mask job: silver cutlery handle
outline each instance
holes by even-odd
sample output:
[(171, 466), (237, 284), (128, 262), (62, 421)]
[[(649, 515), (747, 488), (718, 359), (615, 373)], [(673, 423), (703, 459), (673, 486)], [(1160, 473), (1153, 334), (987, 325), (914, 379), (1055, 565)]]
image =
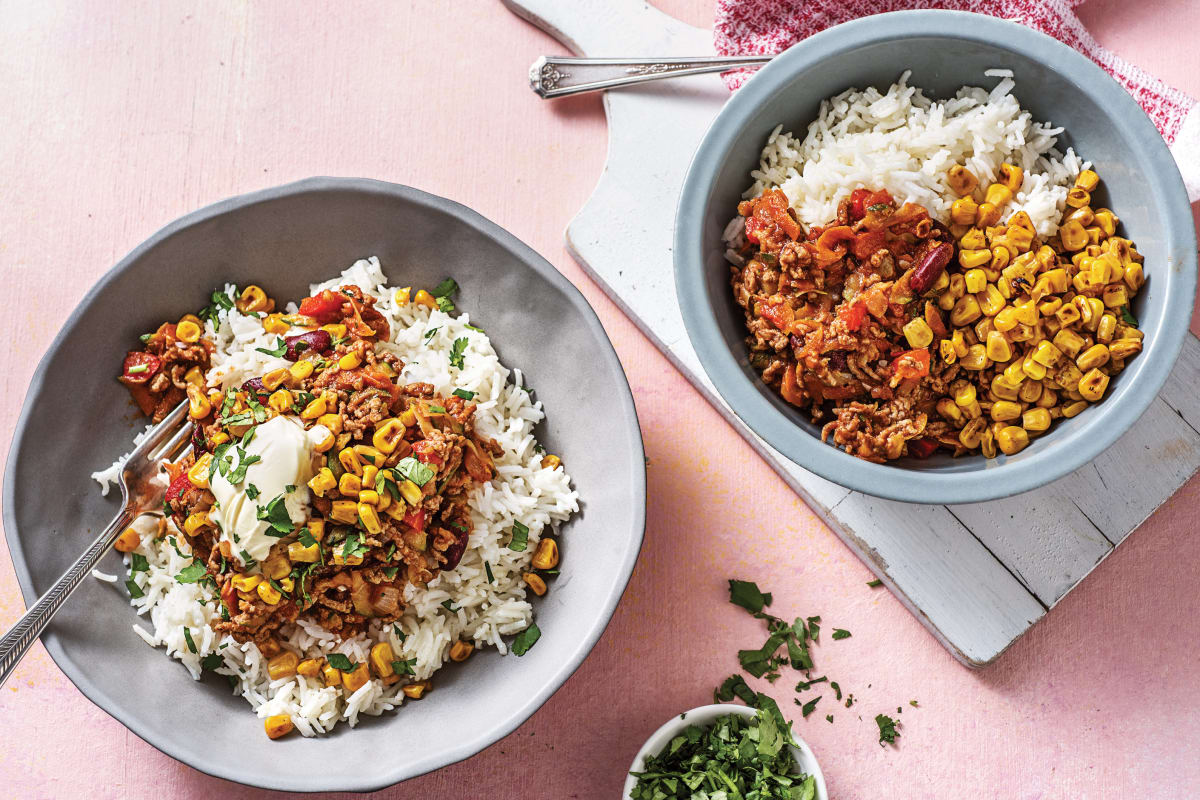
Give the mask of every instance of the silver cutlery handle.
[(668, 78), (679, 77), (763, 65), (774, 56), (704, 57), (661, 59), (644, 58), (636, 59), (554, 57), (542, 56), (530, 67), (530, 85), (534, 92), (543, 98), (548, 99)]
[(2, 686), (60, 607), (96, 566), (112, 546), (119, 535), (133, 522), (134, 515), (127, 506), (46, 593), (39, 598), (10, 630), (0, 637), (0, 686)]

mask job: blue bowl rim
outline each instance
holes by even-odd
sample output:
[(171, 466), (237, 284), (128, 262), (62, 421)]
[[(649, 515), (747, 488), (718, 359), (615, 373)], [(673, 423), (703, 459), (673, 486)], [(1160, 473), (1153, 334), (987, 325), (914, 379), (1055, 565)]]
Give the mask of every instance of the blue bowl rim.
[[(82, 316), (100, 300), (101, 292), (132, 264), (164, 240), (180, 232), (242, 208), (300, 194), (354, 192), (401, 198), (442, 212), (495, 240), (516, 258), (553, 286), (582, 317), (584, 322), (607, 346), (595, 356), (616, 366), (622, 389), (614, 398), (615, 410), (632, 422), (630, 442), (634, 462), (644, 462), (644, 445), (631, 389), (619, 359), (599, 319), (582, 293), (542, 256), (510, 232), (468, 207), (449, 199), (405, 185), (367, 178), (316, 176), (227, 198), (196, 210), (169, 223), (140, 244), (97, 280), (69, 316), (42, 358), (28, 389), (13, 433), (4, 474), (2, 515), (5, 538), (26, 606), (38, 600), (13, 511), (17, 507), (15, 465), (19, 461), (27, 422), (35, 410), (33, 400), (44, 382), (45, 364), (61, 349)], [(504, 722), (485, 730), (474, 730), (456, 747), (418, 765), (418, 769), (388, 768), (376, 775), (350, 778), (337, 774), (330, 783), (301, 785), (284, 781), (269, 783), (247, 775), (237, 766), (213, 760), (207, 753), (186, 750), (174, 741), (159, 740), (132, 714), (112, 699), (71, 656), (51, 624), (40, 638), (55, 664), (86, 697), (152, 747), (207, 775), (266, 790), (301, 792), (374, 792), (469, 758), (512, 733), (546, 703), (578, 669), (604, 633), (629, 582), (644, 541), (646, 514), (646, 474), (644, 469), (630, 475), (635, 489), (633, 497), (634, 540), (595, 622), (575, 650), (566, 655), (552, 680), (530, 692), (526, 702)]]
[[(684, 181), (677, 212), (673, 249), (676, 288), (686, 329), (709, 378), (737, 416), (769, 444), (798, 465), (852, 490), (897, 501), (943, 504), (982, 502), (1035, 489), (1074, 471), (1100, 454), (1132, 426), (1155, 398), (1172, 369), (1189, 328), (1196, 287), (1196, 237), (1188, 197), (1174, 160), (1159, 132), (1130, 94), (1095, 63), (1053, 38), (1013, 22), (975, 13), (940, 10), (912, 10), (879, 14), (844, 23), (807, 38), (776, 57), (733, 94), (700, 142)], [(1148, 344), (1138, 383), (1119, 403), (1106, 402), (1088, 411), (1094, 417), (1087, 424), (1040, 453), (971, 472), (938, 473), (865, 462), (821, 441), (776, 408), (747, 376), (720, 331), (703, 279), (706, 245), (700, 232), (716, 177), (744, 124), (771, 97), (813, 65), (850, 50), (895, 39), (924, 39), (940, 37), (1000, 47), (1036, 61), (1075, 84), (1111, 111), (1108, 123), (1150, 163), (1165, 213), (1160, 220), (1168, 242), (1174, 241), (1185, 261), (1162, 274), (1169, 286), (1158, 326), (1147, 334)]]

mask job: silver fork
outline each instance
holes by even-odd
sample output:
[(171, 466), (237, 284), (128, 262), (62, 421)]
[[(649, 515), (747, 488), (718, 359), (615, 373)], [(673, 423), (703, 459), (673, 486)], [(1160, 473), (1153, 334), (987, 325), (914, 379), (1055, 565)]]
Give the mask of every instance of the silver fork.
[(166, 492), (160, 482), (152, 482), (162, 461), (179, 452), (190, 439), (193, 424), (187, 416), (188, 404), (185, 400), (169, 414), (130, 455), (123, 468), (118, 482), (121, 490), (122, 507), (119, 513), (54, 585), (34, 603), (14, 626), (0, 638), (0, 687), (4, 683), (59, 609), (113, 545), (118, 537), (140, 514), (161, 507)]
[(659, 58), (590, 58), (542, 56), (531, 65), (529, 75), (531, 89), (543, 99), (550, 99), (670, 78), (761, 66), (772, 59), (773, 55), (758, 56)]

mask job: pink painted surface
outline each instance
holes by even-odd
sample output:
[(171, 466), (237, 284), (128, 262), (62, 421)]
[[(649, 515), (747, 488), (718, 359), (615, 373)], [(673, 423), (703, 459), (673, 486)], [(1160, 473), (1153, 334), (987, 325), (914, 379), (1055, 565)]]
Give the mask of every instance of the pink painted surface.
[[(642, 557), (613, 622), (587, 662), (542, 710), (510, 737), (466, 762), (385, 791), (383, 797), (610, 798), (616, 796), (627, 764), (645, 736), (675, 712), (709, 701), (713, 685), (736, 669), (734, 650), (761, 644), (760, 625), (725, 602), (725, 577), (753, 578), (774, 592), (779, 613), (821, 614), (826, 625), (850, 628), (854, 638), (821, 646), (817, 663), (860, 700), (853, 711), (832, 708), (830, 695), (796, 730), (817, 751), (834, 797), (1184, 797), (1200, 793), (1200, 673), (1194, 647), (1200, 636), (1200, 597), (1195, 588), (1200, 481), (1192, 481), (1042, 622), (986, 672), (964, 670), (885, 591), (866, 588), (866, 570), (727, 426), (583, 274), (562, 248), (561, 230), (589, 193), (603, 165), (606, 124), (597, 97), (543, 103), (524, 87), (528, 63), (561, 47), (495, 4), (344, 2), (336, 15), (315, 5), (159, 0), (95, 6), (47, 0), (0, 5), (0, 102), (6, 121), (0, 132), (0, 268), (11, 300), (0, 320), (0, 437), (6, 447), (26, 385), (45, 347), (92, 280), (163, 223), (216, 199), (315, 174), (360, 175), (407, 183), (466, 202), (531, 244), (582, 289), (599, 313), (630, 376), (650, 456), (648, 529)], [(38, 647), (0, 694), (0, 795), (7, 797), (258, 797), (264, 794), (205, 776), (156, 752), (82, 697)], [(1090, 0), (1081, 15), (1103, 44), (1179, 87), (1200, 96), (1200, 4)], [(23, 610), (7, 552), (0, 543), (0, 628), (9, 626)], [(875, 744), (873, 715), (904, 706), (902, 743), (895, 750)], [(662, 0), (661, 6), (697, 25), (709, 24), (711, 10), (706, 0)], [(782, 680), (773, 692), (790, 709), (792, 692)]]

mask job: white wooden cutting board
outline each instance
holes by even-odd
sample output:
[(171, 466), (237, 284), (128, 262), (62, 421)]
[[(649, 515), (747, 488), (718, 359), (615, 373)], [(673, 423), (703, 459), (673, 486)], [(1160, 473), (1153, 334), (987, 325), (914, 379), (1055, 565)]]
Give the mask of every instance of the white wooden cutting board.
[[(1200, 468), (1200, 342), (1188, 335), (1179, 363), (1159, 398), (1126, 435), (1093, 463), (1041, 489), (1004, 500), (961, 506), (910, 505), (866, 496), (828, 482), (789, 461), (750, 431), (715, 392), (687, 338), (676, 298), (671, 255), (674, 210), (688, 164), (704, 132), (730, 94), (716, 74), (671, 80), (605, 94), (610, 140), (606, 167), (592, 196), (567, 229), (567, 245), (576, 259), (643, 331), (956, 658), (971, 666), (987, 665), (1036, 622)], [(684, 24), (639, 0), (503, 0), (514, 13), (552, 34), (576, 54), (603, 57), (712, 55), (712, 32)], [(628, 253), (638, 253), (636, 265), (629, 262)]]

